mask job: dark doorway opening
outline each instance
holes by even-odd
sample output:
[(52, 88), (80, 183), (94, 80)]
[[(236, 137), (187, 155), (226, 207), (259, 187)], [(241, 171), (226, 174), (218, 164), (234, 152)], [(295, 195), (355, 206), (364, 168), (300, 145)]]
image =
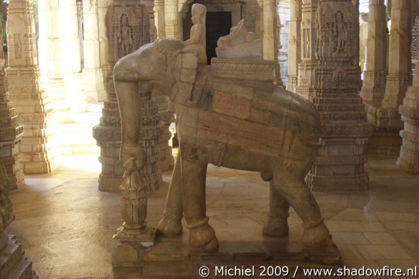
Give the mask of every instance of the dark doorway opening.
[[(215, 12), (207, 12), (206, 23), (206, 49), (208, 59), (207, 64), (210, 64), (211, 58), (216, 57), (216, 52), (217, 42), (220, 37), (230, 34), (230, 29), (232, 26), (232, 12), (225, 11)], [(190, 28), (192, 27), (191, 16), (191, 7), (189, 10), (183, 22), (183, 39), (185, 40), (189, 39), (190, 35)]]
[(216, 56), (216, 52), (215, 50), (217, 46), (217, 42), (220, 37), (230, 34), (230, 29), (232, 26), (232, 12), (208, 12), (206, 20), (206, 40), (207, 50), (208, 64), (210, 64), (211, 58)]

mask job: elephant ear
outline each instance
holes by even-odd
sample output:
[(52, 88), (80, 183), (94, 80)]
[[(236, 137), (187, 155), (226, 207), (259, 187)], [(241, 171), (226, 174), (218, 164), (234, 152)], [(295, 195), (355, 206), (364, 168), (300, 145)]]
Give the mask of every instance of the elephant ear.
[(187, 51), (181, 50), (177, 56), (175, 68), (175, 78), (176, 82), (172, 90), (171, 95), (171, 102), (187, 105), (191, 105), (193, 97), (193, 90), (194, 88), (198, 70), (198, 58), (196, 53), (191, 51)]

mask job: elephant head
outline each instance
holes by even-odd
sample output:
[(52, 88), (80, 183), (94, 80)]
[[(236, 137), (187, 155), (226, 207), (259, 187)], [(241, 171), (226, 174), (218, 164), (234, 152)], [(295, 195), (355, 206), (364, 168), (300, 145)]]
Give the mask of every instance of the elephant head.
[[(184, 97), (190, 95), (197, 69), (197, 54), (192, 51), (183, 51), (184, 44), (180, 41), (171, 39), (159, 39), (152, 43), (144, 45), (136, 51), (122, 58), (115, 64), (113, 72), (116, 92), (120, 109), (122, 126), (122, 143), (123, 147), (121, 155), (121, 161), (124, 162), (127, 158), (124, 156), (134, 156), (139, 157), (141, 152), (136, 147), (139, 134), (139, 113), (138, 109), (140, 106), (138, 96), (139, 91), (151, 92), (157, 91), (178, 101), (181, 97), (176, 93), (181, 92)], [(181, 85), (183, 90), (178, 90)], [(182, 78), (187, 81), (181, 82)]]

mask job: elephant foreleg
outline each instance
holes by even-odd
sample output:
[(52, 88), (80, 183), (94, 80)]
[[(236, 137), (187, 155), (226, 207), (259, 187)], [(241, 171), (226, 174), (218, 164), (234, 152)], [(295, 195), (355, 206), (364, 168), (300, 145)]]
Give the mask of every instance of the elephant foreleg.
[(327, 246), (330, 241), (330, 235), (328, 230), (323, 221), (319, 207), (311, 192), (304, 181), (305, 172), (305, 165), (299, 171), (297, 166), (293, 171), (284, 171), (284, 169), (280, 167), (274, 172), (273, 185), (291, 205), (302, 220), (304, 226), (303, 245), (310, 247), (318, 247)]
[(189, 239), (189, 245), (192, 250), (211, 252), (218, 250), (218, 242), (213, 229), (208, 223), (208, 218), (206, 215), (206, 208), (205, 189), (206, 179), (207, 163), (200, 162), (199, 160), (190, 160), (182, 158), (180, 161), (181, 171), (182, 198), (184, 214), (188, 229), (190, 230)]
[(179, 235), (182, 231), (182, 226), (181, 222), (182, 216), (182, 207), (181, 178), (180, 153), (177, 157), (175, 165), (173, 172), (172, 179), (170, 183), (166, 199), (165, 207), (163, 217), (160, 221), (157, 227), (158, 231), (162, 233), (163, 235), (171, 237)]
[(287, 200), (279, 193), (273, 184), (272, 179), (270, 182), (270, 200), (269, 207), (268, 220), (263, 229), (263, 233), (268, 236), (279, 237), (283, 237), (288, 235), (289, 228), (288, 227), (287, 219), (289, 215), (289, 204)]

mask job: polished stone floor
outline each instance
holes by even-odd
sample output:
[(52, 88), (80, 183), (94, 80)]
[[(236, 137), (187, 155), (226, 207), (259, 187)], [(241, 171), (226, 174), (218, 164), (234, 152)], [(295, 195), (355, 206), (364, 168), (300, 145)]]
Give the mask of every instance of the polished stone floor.
[[(120, 223), (120, 196), (116, 193), (102, 193), (97, 190), (97, 178), (100, 171), (100, 166), (95, 155), (67, 157), (62, 168), (51, 175), (28, 176), (25, 180), (27, 185), (11, 194), (16, 219), (8, 229), (9, 233), (15, 234), (26, 250), (26, 254), (33, 262), (33, 267), (41, 279), (72, 278), (112, 278), (111, 255), (111, 237)], [(315, 194), (333, 237), (341, 252), (345, 266), (356, 266), (379, 267), (385, 265), (404, 268), (419, 264), (419, 176), (407, 175), (395, 167), (393, 160), (370, 160), (368, 167), (370, 178), (370, 191), (366, 192), (319, 193)], [(261, 230), (267, 212), (268, 190), (267, 184), (261, 180), (258, 174), (213, 167), (208, 170), (207, 187), (207, 208), (211, 223), (214, 227), (220, 240), (225, 241), (257, 241), (262, 239)], [(163, 176), (166, 183), (159, 192), (150, 195), (149, 208), (149, 225), (155, 225), (162, 213), (165, 194), (171, 174)], [(302, 232), (301, 223), (293, 210), (289, 218), (291, 239), (298, 239)]]

